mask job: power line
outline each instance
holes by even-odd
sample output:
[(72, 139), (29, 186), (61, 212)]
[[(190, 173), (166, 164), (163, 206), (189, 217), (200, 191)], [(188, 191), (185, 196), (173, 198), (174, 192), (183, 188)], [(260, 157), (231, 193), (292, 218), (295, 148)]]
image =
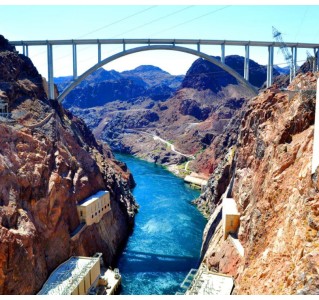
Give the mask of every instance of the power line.
[(225, 9), (231, 7), (231, 5), (230, 5), (223, 7), (207, 13), (194, 18), (178, 24), (176, 25), (161, 31), (154, 34), (151, 35), (153, 36), (164, 32), (178, 27), (192, 22), (199, 19), (215, 13), (217, 12)]
[(294, 40), (297, 41), (297, 37), (299, 34), (305, 18), (308, 11), (308, 6), (305, 10), (305, 11), (302, 18), (300, 22), (300, 25), (298, 27), (298, 31), (296, 33)]
[[(171, 13), (160, 17), (151, 21), (138, 26), (127, 31), (121, 33), (110, 38), (114, 38), (130, 32), (134, 31), (138, 29), (159, 21), (166, 18), (177, 14), (181, 12), (189, 9), (195, 6), (191, 5), (183, 8)], [(80, 38), (98, 31), (120, 22), (142, 13), (155, 7), (157, 6), (153, 6), (149, 8), (124, 18), (120, 20), (116, 21), (98, 29), (91, 32), (82, 36), (78, 37), (79, 38)], [(68, 54), (58, 58), (56, 59), (59, 59), (66, 57), (71, 55), (69, 54)], [(89, 45), (88, 47), (82, 48), (79, 52), (89, 48)]]
[[(123, 18), (108, 24), (102, 27), (96, 29), (90, 32), (76, 38), (81, 38), (91, 34), (97, 32), (101, 30), (112, 26), (123, 21), (131, 18), (138, 15), (143, 13), (156, 7), (158, 7), (155, 5), (142, 10), (135, 13), (127, 16)], [(32, 57), (37, 57), (40, 55), (45, 53), (46, 51), (46, 50), (39, 53)], [(62, 58), (70, 55), (65, 55), (67, 56), (59, 57)], [(56, 47), (58, 47), (57, 45)]]
[(155, 6), (157, 5), (153, 6), (152, 6), (138, 12), (128, 16), (121, 19), (108, 24), (104, 26), (94, 30), (88, 33), (78, 37), (76, 38), (81, 38), (91, 34), (99, 31), (114, 25), (138, 15), (150, 10), (158, 6)]
[(120, 34), (114, 36), (111, 38), (114, 38), (122, 35), (133, 31), (137, 29), (142, 28), (146, 26), (161, 20), (168, 17), (175, 15), (181, 12), (191, 8), (195, 6), (192, 5), (190, 6), (185, 7), (187, 8), (183, 8), (174, 12), (163, 16), (151, 21), (147, 23), (145, 23), (134, 28), (128, 31), (126, 31)]
[[(116, 35), (111, 37), (112, 38), (118, 37), (130, 32), (134, 31), (138, 29), (159, 21), (166, 18), (177, 14), (181, 12), (191, 8), (195, 6), (193, 6), (192, 5), (178, 10), (174, 12), (160, 17), (151, 21), (138, 26), (129, 30)], [(117, 22), (113, 22), (112, 25), (119, 22), (120, 21), (115, 21)], [(90, 47), (87, 47), (80, 50), (80, 51), (88, 48)], [(96, 30), (90, 33), (90, 34), (97, 31), (99, 30)], [(70, 55), (65, 55), (67, 56), (65, 56), (59, 58), (63, 58)], [(105, 26), (101, 29), (108, 27), (109, 26)], [(128, 18), (125, 18), (121, 20), (124, 20)], [(144, 12), (145, 10), (141, 11)], [(135, 15), (137, 15), (136, 13)], [(81, 37), (83, 37), (82, 35)], [(83, 61), (82, 59), (81, 61)]]

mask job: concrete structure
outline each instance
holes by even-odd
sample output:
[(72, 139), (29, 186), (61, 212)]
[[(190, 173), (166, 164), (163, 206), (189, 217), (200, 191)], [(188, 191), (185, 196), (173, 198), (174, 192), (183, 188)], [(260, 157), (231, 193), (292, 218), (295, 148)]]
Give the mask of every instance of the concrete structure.
[(224, 239), (226, 239), (227, 238), (229, 233), (237, 233), (240, 223), (240, 215), (237, 209), (236, 201), (232, 198), (225, 198), (223, 199), (222, 208), (222, 219), (223, 225)]
[(245, 52), (244, 69), (244, 77), (248, 82), (249, 80), (249, 45), (245, 45)]
[[(121, 283), (121, 276), (118, 269), (110, 270), (101, 268), (101, 253), (97, 253), (92, 257), (72, 257), (63, 263), (55, 270), (52, 273), (39, 292), (38, 295), (110, 295), (115, 294)], [(103, 275), (100, 274), (102, 270)]]
[(312, 165), (312, 174), (314, 174), (316, 170), (319, 165), (319, 77), (317, 80), (316, 103), (315, 114), (314, 134), (313, 150)]
[(193, 184), (198, 186), (202, 188), (203, 187), (207, 185), (207, 179), (202, 178), (197, 176), (195, 176), (191, 174), (192, 175), (187, 175), (184, 179), (185, 182)]
[(117, 291), (120, 286), (121, 282), (121, 276), (118, 271), (118, 269), (113, 269), (115, 270), (108, 269), (105, 273), (104, 277), (107, 279), (108, 285), (109, 288), (106, 288), (104, 293), (101, 294), (110, 295), (114, 295)]
[(233, 289), (234, 285), (234, 279), (230, 276), (219, 273), (209, 271), (206, 266), (202, 263), (198, 270), (194, 269), (191, 269), (187, 276), (181, 285), (182, 290), (186, 289), (185, 293), (179, 293), (177, 294), (194, 295), (230, 295)]
[(274, 52), (274, 47), (272, 46), (268, 46), (268, 56), (267, 73), (267, 87), (271, 86), (273, 82), (273, 72)]
[(101, 273), (105, 274), (100, 276), (98, 281), (97, 286), (92, 286), (90, 290), (88, 291), (88, 295), (114, 295), (117, 291), (120, 286), (121, 282), (121, 276), (118, 269), (113, 269), (115, 270), (101, 268)]
[(86, 223), (86, 225), (90, 225), (94, 223), (98, 223), (101, 219), (105, 213), (109, 212), (111, 210), (110, 201), (110, 196), (108, 191), (100, 191), (95, 194), (84, 200), (79, 203), (78, 204), (77, 208), (80, 221)]
[[(269, 87), (272, 83), (273, 61), (274, 48), (283, 46), (277, 42), (253, 41), (214, 40), (175, 39), (87, 39), (81, 40), (46, 40), (24, 41), (11, 41), (10, 44), (17, 47), (22, 47), (23, 54), (28, 56), (28, 47), (33, 46), (47, 46), (48, 80), (49, 98), (54, 99), (53, 65), (54, 61), (53, 56), (53, 46), (60, 45), (68, 45), (72, 46), (73, 72), (73, 82), (57, 97), (60, 103), (72, 89), (93, 72), (104, 65), (114, 60), (127, 55), (143, 51), (152, 50), (170, 50), (183, 52), (195, 55), (204, 58), (228, 72), (255, 94), (257, 94), (256, 89), (247, 81), (249, 78), (249, 50), (251, 46), (258, 47), (268, 47), (267, 84)], [(98, 59), (96, 64), (78, 77), (77, 70), (77, 45), (97, 45)], [(225, 64), (225, 46), (241, 46), (245, 47), (244, 78), (235, 71)], [(296, 67), (297, 55), (297, 48), (304, 48), (313, 49), (316, 54), (316, 68), (318, 69), (319, 60), (318, 53), (319, 43), (285, 43), (287, 47), (292, 47), (294, 50), (293, 63)], [(123, 51), (102, 60), (101, 53), (101, 45), (117, 45), (120, 44), (123, 46)], [(204, 53), (200, 51), (202, 45), (221, 45), (221, 60), (216, 59), (208, 53)], [(144, 45), (144, 46), (128, 49), (126, 45)], [(188, 47), (197, 46), (196, 50)], [(291, 69), (291, 75), (294, 70)], [(181, 45), (187, 45), (182, 47)]]
[(100, 276), (100, 262), (101, 254), (97, 253), (94, 257), (72, 257), (63, 263), (56, 269), (52, 273), (39, 292), (38, 295), (86, 295), (92, 287), (96, 287), (98, 283)]
[(238, 238), (236, 238), (230, 234), (229, 237), (232, 243), (237, 251), (241, 257), (244, 257), (244, 249)]

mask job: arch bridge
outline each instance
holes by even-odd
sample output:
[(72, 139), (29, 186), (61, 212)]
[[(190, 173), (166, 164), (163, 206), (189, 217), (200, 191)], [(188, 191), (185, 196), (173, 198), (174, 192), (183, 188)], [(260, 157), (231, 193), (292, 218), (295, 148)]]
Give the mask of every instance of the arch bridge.
[[(78, 39), (74, 40), (45, 40), (23, 41), (11, 41), (10, 44), (14, 46), (20, 46), (24, 55), (29, 56), (29, 47), (34, 46), (47, 46), (48, 80), (49, 99), (54, 99), (54, 81), (53, 68), (54, 64), (53, 51), (53, 46), (62, 45), (68, 45), (72, 47), (73, 69), (73, 80), (57, 98), (60, 103), (68, 95), (70, 91), (88, 76), (96, 70), (104, 65), (121, 57), (134, 53), (151, 50), (166, 50), (177, 51), (192, 54), (205, 59), (218, 66), (233, 76), (240, 82), (255, 94), (257, 94), (257, 90), (249, 82), (249, 51), (251, 46), (268, 48), (267, 79), (267, 88), (273, 83), (274, 53), (274, 48), (281, 48), (283, 44), (276, 42), (253, 41), (215, 40), (176, 39), (175, 39)], [(97, 45), (98, 60), (96, 64), (79, 76), (77, 70), (77, 45)], [(242, 76), (234, 70), (225, 64), (225, 46), (241, 46), (245, 48), (244, 71), (244, 76)], [(315, 58), (315, 69), (319, 71), (319, 44), (311, 43), (286, 43), (285, 46), (290, 47), (293, 54), (291, 59), (290, 78), (296, 76), (297, 64), (297, 48), (303, 48), (313, 49)], [(102, 60), (101, 50), (101, 46), (106, 44), (111, 45), (122, 45), (123, 50)], [(221, 59), (219, 60), (208, 54), (201, 51), (201, 45), (220, 45), (221, 49)], [(135, 47), (127, 49), (128, 44), (130, 46), (134, 45)], [(196, 50), (188, 46), (195, 46)]]

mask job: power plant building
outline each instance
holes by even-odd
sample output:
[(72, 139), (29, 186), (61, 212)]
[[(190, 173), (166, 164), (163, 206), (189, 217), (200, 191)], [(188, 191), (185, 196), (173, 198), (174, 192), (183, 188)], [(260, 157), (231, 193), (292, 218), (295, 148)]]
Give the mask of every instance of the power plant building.
[(90, 225), (94, 223), (98, 223), (101, 219), (105, 213), (109, 212), (111, 210), (110, 201), (110, 195), (108, 191), (100, 191), (95, 194), (86, 199), (85, 199), (79, 203), (78, 203), (77, 207), (79, 218), (81, 222), (86, 223), (86, 225)]
[(92, 257), (72, 257), (60, 265), (49, 277), (37, 295), (87, 295), (91, 287), (95, 287), (98, 283), (100, 276), (100, 260), (101, 254), (97, 254)]
[(223, 225), (224, 239), (226, 239), (227, 238), (229, 233), (236, 233), (239, 227), (240, 223), (240, 215), (237, 209), (236, 201), (232, 198), (225, 198), (223, 199), (222, 208), (222, 219)]

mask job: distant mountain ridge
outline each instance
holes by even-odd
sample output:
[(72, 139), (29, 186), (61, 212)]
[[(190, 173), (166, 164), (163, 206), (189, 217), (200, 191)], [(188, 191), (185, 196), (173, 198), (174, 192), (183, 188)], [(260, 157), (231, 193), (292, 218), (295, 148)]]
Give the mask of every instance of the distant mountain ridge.
[[(86, 108), (103, 105), (103, 104), (117, 100), (134, 102), (141, 98), (149, 98), (153, 100), (165, 100), (172, 96), (179, 87), (184, 77), (183, 75), (175, 76), (157, 67), (149, 65), (143, 65), (131, 70), (122, 72), (118, 72), (114, 70), (108, 71), (102, 68), (99, 69), (90, 75), (73, 90), (69, 94), (62, 104), (67, 108), (75, 106), (77, 107)], [(72, 80), (71, 76), (54, 78), (60, 93)]]
[(285, 75), (289, 74), (290, 70), (290, 66), (281, 67), (277, 65), (274, 65), (274, 69), (278, 71), (280, 74), (281, 75)]
[[(156, 66), (150, 65), (142, 65), (132, 70), (118, 72), (114, 70), (108, 71), (102, 68), (89, 75), (86, 79), (73, 89), (63, 102), (64, 107), (69, 108), (73, 107), (86, 108), (105, 105), (104, 104), (118, 100), (134, 103), (139, 100), (148, 99), (156, 101), (164, 101), (172, 97), (177, 90), (188, 87), (200, 90), (205, 90), (208, 86), (213, 92), (217, 92), (229, 84), (237, 84), (237, 80), (227, 72), (212, 64), (203, 59), (198, 59), (192, 67), (187, 73), (187, 76), (181, 75), (172, 75)], [(250, 59), (249, 64), (249, 80), (251, 84), (258, 88), (262, 87), (267, 77), (267, 68)], [(225, 56), (225, 64), (244, 76), (244, 57), (237, 55)], [(60, 93), (72, 80), (72, 76), (54, 78)], [(275, 68), (272, 74), (276, 77), (280, 74)], [(220, 60), (220, 57), (214, 57)]]

